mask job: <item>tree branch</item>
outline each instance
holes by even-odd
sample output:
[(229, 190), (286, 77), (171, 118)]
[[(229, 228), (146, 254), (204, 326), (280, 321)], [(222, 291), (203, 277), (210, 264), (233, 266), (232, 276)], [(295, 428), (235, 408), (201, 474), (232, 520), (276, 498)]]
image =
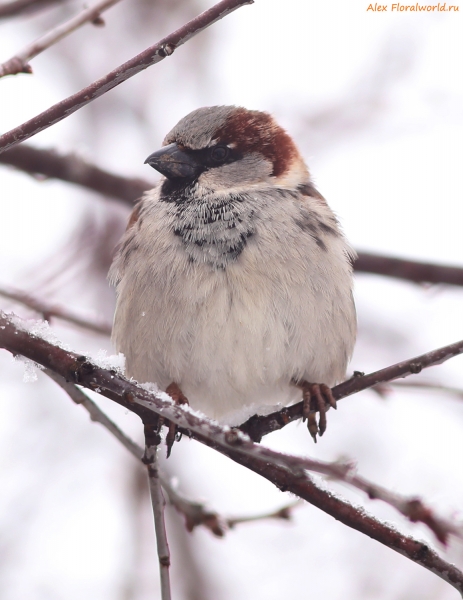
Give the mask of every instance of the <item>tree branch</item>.
[[(292, 510), (299, 502), (293, 502), (275, 511), (259, 515), (250, 516), (224, 517), (207, 507), (205, 503), (189, 499), (179, 492), (171, 483), (168, 477), (159, 469), (159, 476), (162, 486), (167, 495), (170, 504), (184, 517), (186, 529), (190, 532), (196, 527), (202, 525), (208, 529), (217, 537), (223, 537), (228, 529), (242, 523), (268, 519), (290, 519)], [(45, 373), (62, 388), (75, 403), (84, 407), (89, 414), (92, 421), (100, 423), (104, 427), (138, 460), (142, 460), (144, 453), (144, 449), (128, 437), (80, 388), (49, 369), (44, 369)]]
[[(38, 174), (47, 177), (56, 178), (88, 188), (95, 192), (121, 200), (131, 206), (148, 190), (154, 186), (151, 182), (136, 178), (125, 178), (96, 167), (73, 154), (60, 154), (55, 151), (37, 148), (22, 144), (0, 154), (0, 162), (17, 168), (32, 174)], [(354, 264), (355, 271), (393, 277), (417, 283), (446, 284), (463, 286), (463, 268), (390, 257), (371, 253), (359, 252), (358, 257)]]
[(229, 517), (226, 521), (229, 528), (232, 529), (238, 524), (257, 521), (262, 520), (277, 519), (290, 520), (291, 518), (293, 509), (301, 505), (301, 500), (297, 500), (294, 502), (292, 502), (275, 511), (264, 513), (257, 515), (241, 517)]
[(403, 382), (395, 381), (388, 384), (379, 384), (371, 389), (379, 394), (382, 398), (400, 388), (409, 390), (418, 389), (433, 391), (443, 392), (447, 394), (455, 396), (461, 400), (463, 400), (463, 389), (449, 386), (429, 381), (405, 381)]
[(143, 460), (147, 467), (151, 500), (152, 504), (155, 527), (161, 584), (161, 596), (162, 600), (171, 600), (170, 571), (170, 553), (166, 531), (164, 513), (165, 501), (162, 492), (157, 453), (161, 438), (154, 428), (149, 425), (145, 424), (145, 452)]
[(453, 565), (444, 560), (426, 544), (400, 532), (387, 524), (380, 521), (370, 515), (362, 509), (357, 509), (349, 503), (333, 494), (320, 488), (307, 476), (298, 478), (294, 478), (284, 469), (270, 465), (265, 466), (257, 460), (247, 460), (240, 456), (234, 456), (233, 460), (246, 467), (270, 481), (283, 491), (289, 491), (308, 502), (347, 526), (358, 531), (395, 551), (432, 572), (451, 585), (463, 596), (463, 573)]
[(108, 74), (75, 94), (56, 104), (30, 120), (0, 136), (0, 153), (13, 146), (31, 137), (62, 120), (107, 92), (148, 67), (157, 63), (173, 53), (177, 48), (208, 27), (231, 13), (242, 6), (253, 3), (253, 0), (221, 0), (220, 2), (163, 39), (112, 71)]
[[(332, 388), (332, 392), (336, 401), (358, 392), (373, 387), (378, 384), (388, 382), (414, 374), (420, 373), (423, 369), (443, 363), (447, 360), (463, 353), (463, 340), (395, 364), (367, 375), (357, 374), (350, 379)], [(302, 401), (266, 416), (253, 416), (240, 426), (241, 430), (246, 433), (255, 441), (260, 441), (263, 436), (269, 433), (280, 429), (289, 423), (302, 417)]]
[(443, 265), (407, 260), (368, 253), (360, 252), (354, 265), (355, 271), (385, 275), (418, 283), (431, 283), (438, 284), (463, 285), (463, 268), (459, 267), (451, 267)]
[(81, 186), (103, 195), (112, 197), (122, 201), (131, 207), (143, 194), (147, 190), (154, 186), (148, 182), (137, 178), (126, 178), (109, 172), (87, 162), (73, 153), (61, 154), (53, 150), (42, 149), (25, 144), (21, 144), (0, 154), (0, 163), (12, 166), (33, 175), (38, 175), (50, 178), (55, 178)]
[[(56, 151), (37, 148), (24, 143), (0, 154), (0, 163), (12, 166), (28, 173), (58, 179), (79, 185), (98, 193), (117, 199), (130, 206), (142, 196), (144, 192), (152, 188), (154, 184), (138, 178), (128, 178), (113, 174), (87, 162), (74, 154), (60, 154)], [(383, 275), (417, 283), (447, 284), (463, 286), (463, 268), (396, 258), (359, 251), (354, 267), (356, 272)]]
[[(229, 520), (222, 517), (216, 512), (206, 508), (204, 503), (191, 500), (179, 493), (171, 484), (168, 477), (159, 469), (159, 479), (168, 497), (170, 503), (184, 517), (187, 530), (191, 532), (196, 526), (203, 525), (218, 537), (222, 537), (225, 533)], [(144, 454), (144, 449), (127, 436), (81, 389), (74, 384), (66, 380), (60, 375), (45, 367), (44, 372), (54, 381), (58, 384), (75, 403), (84, 407), (89, 414), (92, 421), (100, 423), (104, 427), (138, 460), (142, 461)], [(247, 517), (233, 519), (233, 524), (247, 521)]]
[(7, 18), (17, 16), (18, 14), (35, 12), (50, 5), (63, 3), (63, 0), (13, 0), (13, 1), (0, 4), (0, 18)]
[(22, 73), (32, 73), (32, 69), (27, 62), (71, 33), (87, 22), (93, 22), (98, 25), (104, 24), (100, 18), (100, 14), (118, 2), (120, 0), (101, 0), (92, 7), (85, 9), (67, 21), (57, 26), (28, 45), (14, 56), (0, 65), (0, 77)]
[(67, 381), (61, 376), (50, 369), (45, 368), (44, 371), (51, 379), (57, 383), (76, 404), (81, 405), (86, 409), (89, 414), (92, 421), (100, 423), (104, 427), (138, 460), (142, 460), (144, 453), (144, 449), (128, 437), (83, 391), (71, 382)]
[[(145, 423), (152, 423), (156, 414), (178, 425), (183, 430), (199, 441), (215, 449), (266, 478), (282, 490), (292, 492), (312, 503), (341, 521), (377, 540), (437, 574), (457, 589), (463, 596), (463, 573), (444, 561), (424, 544), (400, 533), (332, 495), (317, 488), (306, 474), (305, 468), (326, 472), (335, 468), (339, 470), (339, 465), (281, 454), (253, 443), (242, 432), (225, 427), (221, 427), (205, 418), (201, 418), (187, 407), (178, 406), (164, 393), (153, 394), (126, 380), (115, 371), (102, 369), (91, 363), (86, 357), (77, 355), (52, 344), (24, 330), (17, 319), (0, 314), (0, 346), (15, 354), (20, 354), (53, 370), (69, 380), (98, 391), (140, 416)], [(427, 359), (441, 362), (463, 351), (463, 342), (426, 354)], [(397, 373), (397, 364), (391, 368), (391, 378)], [(378, 382), (371, 381), (371, 386)]]
[(94, 321), (82, 317), (66, 308), (56, 305), (49, 304), (33, 296), (28, 293), (10, 288), (0, 287), (0, 295), (13, 301), (24, 305), (39, 313), (45, 320), (50, 321), (52, 317), (55, 317), (96, 333), (108, 336), (111, 335), (112, 324), (99, 321)]

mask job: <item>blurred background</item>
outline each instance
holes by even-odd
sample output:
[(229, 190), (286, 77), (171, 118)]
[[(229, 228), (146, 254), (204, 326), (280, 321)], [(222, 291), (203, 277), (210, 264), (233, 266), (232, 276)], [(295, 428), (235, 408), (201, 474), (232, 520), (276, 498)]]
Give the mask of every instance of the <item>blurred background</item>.
[[(297, 141), (319, 188), (337, 214), (354, 248), (392, 256), (463, 266), (463, 57), (462, 12), (392, 13), (367, 11), (368, 1), (256, 0), (209, 28), (159, 64), (134, 77), (60, 123), (29, 140), (36, 147), (72, 153), (114, 173), (155, 183), (158, 175), (143, 162), (180, 118), (198, 106), (235, 104), (271, 112)], [(48, 379), (2, 351), (0, 357), (0, 599), (137, 600), (160, 597), (153, 526), (143, 470), (121, 445)], [(239, 525), (220, 540), (202, 527), (188, 534), (174, 508), (167, 508), (175, 600), (325, 599), (334, 600), (453, 600), (458, 592), (429, 572), (306, 504), (294, 509), (291, 521), (265, 521)], [(111, 257), (130, 210), (128, 204), (55, 179), (39, 178), (0, 164), (0, 286), (13, 286), (93, 318), (111, 322), (115, 296), (105, 280)], [(463, 392), (393, 386), (382, 395), (370, 390), (342, 401), (336, 414), (330, 411), (327, 435), (315, 446), (305, 427), (295, 423), (263, 441), (275, 449), (331, 460), (346, 456), (356, 461), (360, 474), (403, 494), (419, 494), (443, 515), (462, 520)], [(88, 24), (30, 62), (35, 74), (10, 76), (0, 80), (0, 131), (7, 131), (102, 76), (213, 4), (205, 0), (124, 0), (103, 14), (104, 28)], [(358, 344), (349, 370), (371, 371), (463, 338), (463, 287), (423, 286), (374, 275), (357, 274), (355, 292), (359, 323)], [(183, 439), (164, 466), (188, 497), (200, 499), (225, 516), (261, 514), (288, 504), (292, 499), (252, 473), (195, 442)], [(0, 20), (0, 63), (34, 39), (84, 7), (79, 1), (61, 0), (39, 10)], [(452, 540), (448, 548), (441, 547), (423, 526), (409, 524), (394, 511), (330, 481), (328, 488), (436, 548), (448, 560), (463, 569), (463, 543)], [(58, 320), (51, 320), (56, 336), (78, 352), (114, 354), (109, 337), (90, 333)], [(420, 381), (463, 390), (463, 357), (459, 357), (406, 382)], [(99, 405), (140, 444), (144, 434), (139, 419), (93, 393)], [(40, 318), (36, 313), (0, 296), (0, 307), (32, 319)]]

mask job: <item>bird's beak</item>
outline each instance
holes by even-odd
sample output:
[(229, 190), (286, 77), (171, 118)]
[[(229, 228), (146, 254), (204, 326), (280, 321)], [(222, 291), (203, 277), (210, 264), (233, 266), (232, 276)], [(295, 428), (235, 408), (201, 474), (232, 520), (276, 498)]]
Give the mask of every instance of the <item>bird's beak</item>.
[(179, 179), (177, 178), (188, 179), (193, 178), (201, 172), (202, 168), (200, 164), (195, 160), (192, 154), (180, 149), (174, 142), (149, 155), (145, 162), (169, 179)]

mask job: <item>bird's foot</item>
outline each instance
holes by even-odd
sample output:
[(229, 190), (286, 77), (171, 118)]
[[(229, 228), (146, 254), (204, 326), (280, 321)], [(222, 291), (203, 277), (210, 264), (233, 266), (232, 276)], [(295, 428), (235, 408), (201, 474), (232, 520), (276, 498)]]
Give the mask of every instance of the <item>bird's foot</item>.
[[(302, 416), (304, 423), (307, 418), (307, 423), (308, 429), (315, 443), (317, 440), (317, 435), (322, 436), (326, 429), (327, 424), (326, 413), (329, 407), (337, 408), (335, 399), (333, 395), (330, 387), (325, 384), (310, 383), (306, 381), (302, 381), (295, 384), (302, 390), (303, 402)], [(319, 412), (318, 424), (317, 422), (316, 413)]]
[[(166, 437), (167, 455), (167, 459), (170, 456), (173, 445), (175, 441), (180, 441), (181, 437), (181, 433), (179, 432), (175, 423), (171, 423), (167, 419), (164, 424), (168, 427), (168, 432)], [(187, 397), (183, 393), (179, 386), (173, 381), (165, 390), (168, 395), (173, 399), (174, 403), (180, 405), (185, 404), (189, 404)]]

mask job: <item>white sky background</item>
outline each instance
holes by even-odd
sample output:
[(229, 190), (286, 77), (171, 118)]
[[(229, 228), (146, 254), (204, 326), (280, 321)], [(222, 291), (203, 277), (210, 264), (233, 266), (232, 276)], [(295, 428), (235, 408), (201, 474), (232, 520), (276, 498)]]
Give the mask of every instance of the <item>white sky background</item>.
[[(31, 144), (77, 152), (109, 170), (154, 181), (157, 175), (142, 163), (179, 119), (198, 105), (233, 104), (271, 111), (295, 138), (308, 161), (317, 186), (339, 216), (348, 237), (357, 249), (457, 265), (463, 265), (463, 58), (462, 13), (391, 14), (366, 12), (368, 1), (257, 0), (253, 6), (242, 8), (161, 62), (32, 140)], [(37, 598), (100, 599), (157, 597), (157, 570), (150, 516), (145, 506), (142, 558), (135, 556), (132, 458), (40, 374), (37, 383), (23, 383), (23, 366), (0, 353), (0, 597), (4, 600)], [(458, 593), (430, 573), (309, 506), (297, 508), (292, 523), (243, 524), (221, 541), (198, 529), (186, 543), (209, 584), (203, 597), (218, 600), (263, 598), (267, 600), (321, 598), (332, 600), (454, 599)], [(337, 414), (330, 410), (328, 434), (314, 447), (304, 427), (294, 424), (264, 441), (273, 447), (330, 461), (346, 455), (358, 461), (359, 473), (402, 493), (420, 494), (443, 514), (462, 518), (463, 403), (451, 396), (422, 392), (394, 392), (385, 401), (370, 391), (342, 401)], [(96, 196), (56, 181), (36, 182), (24, 174), (1, 167), (0, 283), (26, 288), (84, 311), (111, 314), (111, 294), (96, 274), (35, 288), (53, 269), (84, 216), (104, 224), (107, 205)], [(6, 131), (96, 79), (168, 33), (213, 2), (201, 2), (183, 12), (167, 16), (164, 2), (143, 21), (136, 19), (141, 5), (127, 0), (105, 14), (106, 28), (86, 27), (33, 61), (34, 75), (10, 77), (0, 81), (0, 131)], [(360, 334), (351, 369), (369, 371), (463, 338), (463, 290), (450, 287), (427, 288), (367, 275), (357, 277), (356, 290)], [(185, 440), (175, 447), (169, 469), (179, 477), (181, 489), (225, 514), (253, 514), (281, 506), (289, 499), (264, 481), (196, 443)], [(0, 62), (68, 13), (66, 9), (0, 22)], [(390, 509), (331, 483), (330, 487), (405, 531), (434, 544), (424, 527), (408, 525)], [(458, 358), (424, 374), (422, 378), (462, 387), (463, 358)], [(77, 350), (111, 349), (109, 342), (61, 327), (58, 334)], [(172, 540), (175, 599), (192, 599), (182, 584), (187, 576), (179, 545)], [(100, 403), (128, 431), (140, 440), (141, 428), (135, 418), (104, 400)], [(444, 556), (463, 569), (463, 546), (453, 541)], [(130, 588), (133, 571), (137, 582), (133, 594), (125, 596), (122, 587)]]

